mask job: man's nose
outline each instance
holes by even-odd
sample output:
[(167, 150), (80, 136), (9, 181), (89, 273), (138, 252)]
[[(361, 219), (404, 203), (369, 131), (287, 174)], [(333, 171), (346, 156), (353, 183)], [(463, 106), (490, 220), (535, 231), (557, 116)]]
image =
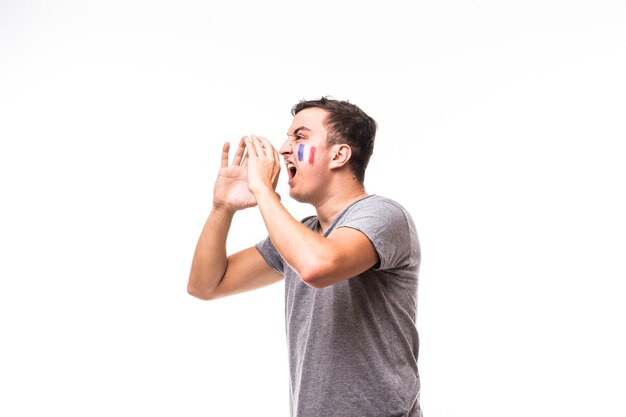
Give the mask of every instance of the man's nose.
[(292, 149), (291, 142), (289, 139), (287, 139), (280, 148), (279, 153), (284, 156), (292, 153)]

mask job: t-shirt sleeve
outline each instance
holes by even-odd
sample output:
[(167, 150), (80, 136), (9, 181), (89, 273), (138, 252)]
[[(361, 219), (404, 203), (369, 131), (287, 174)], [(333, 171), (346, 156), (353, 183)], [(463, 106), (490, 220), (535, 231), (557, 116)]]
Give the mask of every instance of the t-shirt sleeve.
[(389, 270), (408, 266), (415, 261), (416, 245), (417, 238), (414, 225), (408, 214), (402, 207), (390, 200), (371, 201), (366, 204), (356, 204), (336, 227), (349, 227), (360, 231), (371, 241), (379, 257), (379, 263), (372, 269), (379, 270)]
[(283, 260), (273, 244), (269, 236), (267, 236), (264, 240), (256, 244), (255, 246), (269, 266), (276, 271), (284, 275), (284, 269)]
[[(274, 245), (269, 236), (267, 238), (255, 245), (257, 249), (270, 267), (281, 274), (285, 274), (285, 263), (282, 257)], [(316, 220), (315, 216), (308, 216), (301, 220), (301, 222), (310, 229)]]

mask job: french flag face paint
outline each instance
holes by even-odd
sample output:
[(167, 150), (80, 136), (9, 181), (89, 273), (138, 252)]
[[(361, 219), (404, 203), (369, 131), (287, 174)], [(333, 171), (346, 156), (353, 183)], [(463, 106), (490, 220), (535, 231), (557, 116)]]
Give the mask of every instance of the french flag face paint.
[(303, 144), (299, 144), (298, 151), (297, 149), (297, 154), (298, 160), (302, 162), (303, 161), (310, 163), (308, 164), (313, 164), (315, 155), (316, 148), (313, 146)]

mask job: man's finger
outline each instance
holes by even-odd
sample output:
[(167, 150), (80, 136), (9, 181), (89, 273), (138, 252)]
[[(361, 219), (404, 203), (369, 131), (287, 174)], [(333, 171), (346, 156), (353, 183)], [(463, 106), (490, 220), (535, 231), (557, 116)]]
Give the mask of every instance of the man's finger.
[(257, 150), (259, 150), (260, 151), (262, 155), (267, 155), (267, 151), (266, 146), (262, 139), (264, 138), (254, 135), (253, 138), (253, 140), (256, 146), (257, 146)]
[(244, 152), (246, 148), (245, 140), (245, 136), (243, 136), (240, 141), (233, 161), (233, 166), (237, 166), (241, 164), (244, 154)]
[(280, 155), (277, 149), (275, 148), (273, 148), (273, 150), (274, 160), (279, 162), (280, 165)]
[(226, 141), (223, 145), (221, 160), (221, 167), (223, 168), (228, 166), (228, 159), (229, 155), (230, 143)]
[(280, 174), (280, 169), (277, 174), (275, 176), (272, 182), (272, 184), (275, 191), (278, 183), (278, 182)]
[(275, 160), (277, 160), (276, 155), (276, 151), (272, 144), (271, 143), (267, 138), (258, 136), (257, 138), (263, 149), (266, 155), (273, 158)]
[(257, 136), (251, 135), (251, 137), (246, 139), (248, 147), (248, 151), (249, 155), (253, 151), (252, 156), (258, 156), (263, 154), (264, 153), (256, 137)]

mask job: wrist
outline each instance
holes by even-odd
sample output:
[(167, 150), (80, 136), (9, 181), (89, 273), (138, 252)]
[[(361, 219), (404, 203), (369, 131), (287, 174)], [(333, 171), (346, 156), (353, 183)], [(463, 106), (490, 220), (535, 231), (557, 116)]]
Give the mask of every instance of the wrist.
[(262, 183), (260, 184), (253, 184), (255, 185), (250, 184), (249, 187), (251, 193), (258, 199), (259, 197), (275, 193), (272, 187), (269, 185)]
[(254, 191), (253, 194), (254, 194), (257, 201), (271, 199), (275, 198), (279, 200), (280, 200), (280, 198), (274, 189), (270, 187), (262, 187), (259, 189)]
[(236, 211), (237, 210), (235, 210), (224, 205), (216, 204), (214, 203), (211, 210), (211, 214), (233, 217)]

